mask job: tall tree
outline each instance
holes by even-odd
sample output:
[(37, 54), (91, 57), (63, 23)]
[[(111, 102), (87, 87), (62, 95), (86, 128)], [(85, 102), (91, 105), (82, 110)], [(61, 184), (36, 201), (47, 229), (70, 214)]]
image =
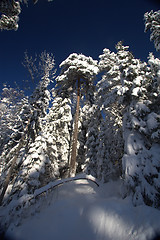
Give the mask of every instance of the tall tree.
[[(121, 173), (121, 164), (123, 153), (123, 123), (122, 121), (124, 108), (125, 106), (123, 102), (123, 95), (121, 92), (125, 93), (128, 89), (123, 82), (123, 80), (119, 66), (118, 57), (116, 53), (112, 52), (108, 49), (104, 49), (102, 55), (100, 55), (99, 68), (103, 75), (99, 82), (97, 84), (96, 102), (99, 107), (100, 108), (105, 119), (105, 124), (102, 123), (100, 127), (104, 132), (102, 136), (104, 140), (104, 146), (100, 142), (100, 147), (106, 152), (102, 160), (104, 163), (108, 165), (101, 174), (105, 182), (109, 178), (107, 177), (108, 174), (111, 178), (115, 176), (117, 172), (117, 178)], [(126, 51), (127, 57), (130, 58), (128, 51)], [(128, 50), (128, 47), (124, 47), (124, 49)], [(121, 43), (118, 44), (121, 45)]]
[[(159, 95), (158, 91), (159, 75), (159, 61), (150, 54), (149, 62), (152, 67), (152, 74), (150, 68), (139, 60), (134, 58), (132, 54), (128, 51), (128, 47), (124, 46), (119, 42), (116, 47), (117, 49), (117, 54), (111, 54), (109, 51), (105, 51), (100, 62), (105, 71), (105, 73), (98, 85), (98, 93), (103, 91), (104, 95), (99, 98), (102, 102), (102, 108), (108, 120), (106, 124), (110, 127), (107, 132), (111, 135), (110, 139), (114, 140), (114, 145), (118, 154), (113, 154), (114, 150), (113, 148), (108, 149), (110, 153), (108, 156), (109, 160), (113, 156), (112, 161), (118, 159), (117, 157), (120, 156), (119, 161), (122, 162), (122, 175), (124, 178), (124, 182), (127, 189), (127, 193), (132, 192), (133, 202), (136, 205), (144, 203), (156, 206), (159, 200), (159, 186), (158, 181), (159, 177), (158, 158), (152, 151), (158, 151), (159, 127), (159, 116), (158, 109), (154, 103), (158, 103)], [(121, 141), (118, 140), (118, 145), (116, 141), (121, 135)], [(113, 146), (113, 143), (106, 145)], [(154, 143), (153, 139), (155, 140), (156, 144)]]
[(92, 93), (91, 94), (93, 87), (93, 80), (98, 71), (97, 61), (93, 60), (91, 57), (87, 57), (81, 54), (72, 53), (65, 61), (64, 61), (59, 65), (62, 69), (60, 74), (57, 78), (57, 87), (59, 87), (61, 92), (66, 91), (68, 91), (68, 93), (73, 93), (77, 88), (77, 103), (75, 116), (74, 123), (74, 127), (72, 143), (72, 150), (70, 162), (70, 170), (69, 174), (70, 176), (74, 176), (76, 172), (76, 162), (77, 146), (78, 126), (79, 114), (80, 98), (81, 94), (85, 94), (87, 98), (88, 97), (91, 97)]
[[(42, 143), (42, 147), (45, 138), (43, 136), (40, 132), (43, 128), (43, 122), (42, 118), (44, 118), (47, 113), (47, 109), (49, 105), (50, 93), (47, 88), (50, 82), (54, 77), (55, 72), (54, 68), (55, 64), (53, 55), (48, 53), (44, 51), (40, 56), (40, 60), (38, 64), (41, 80), (35, 90), (28, 103), (28, 106), (24, 105), (21, 111), (20, 117), (21, 121), (21, 125), (27, 125), (27, 129), (23, 132), (17, 140), (17, 147), (14, 152), (13, 149), (7, 156), (8, 160), (8, 164), (4, 170), (4, 176), (9, 175), (6, 178), (8, 182), (7, 185), (5, 179), (3, 183), (5, 191), (2, 191), (4, 197), (4, 195), (10, 180), (12, 177), (12, 183), (15, 188), (16, 184), (16, 190), (22, 186), (23, 186), (21, 178), (18, 179), (17, 176), (21, 166), (21, 173), (25, 175), (25, 181), (27, 178), (33, 177), (33, 175), (37, 177), (39, 174), (33, 174), (33, 171), (26, 171), (26, 165), (22, 163), (22, 159), (27, 157), (28, 149), (32, 153), (31, 156), (32, 156), (27, 163), (27, 167), (33, 170), (33, 166), (37, 162), (33, 160), (38, 158), (33, 154), (33, 149), (38, 149), (40, 140)], [(47, 157), (44, 157), (44, 148), (40, 151), (41, 157), (40, 155), (41, 163), (39, 167), (47, 162)], [(33, 189), (37, 182), (35, 181), (30, 181)], [(14, 168), (17, 171), (13, 171)], [(25, 117), (28, 116), (28, 119)], [(14, 193), (15, 191), (11, 192)], [(30, 67), (30, 65), (27, 66)]]
[(133, 201), (134, 205), (145, 204), (158, 207), (159, 198), (160, 198), (158, 181), (159, 177), (158, 160), (157, 156), (153, 153), (154, 151), (158, 152), (158, 144), (153, 141), (155, 135), (155, 141), (158, 136), (159, 123), (159, 116), (158, 109), (152, 110), (155, 106), (154, 99), (158, 100), (158, 91), (153, 87), (158, 81), (157, 75), (158, 71), (158, 61), (150, 57), (150, 63), (157, 65), (155, 68), (155, 76), (145, 62), (143, 64), (140, 60), (128, 57), (127, 52), (120, 43), (117, 47), (118, 63), (121, 74), (122, 87), (116, 92), (122, 96), (124, 106), (123, 115), (123, 128), (124, 150), (124, 155), (122, 159), (123, 173), (124, 173), (125, 181), (128, 191), (132, 191)]
[(33, 115), (31, 121), (31, 123), (29, 127), (29, 131), (31, 132), (31, 136), (34, 142), (34, 138), (38, 135), (38, 131), (42, 130), (41, 129), (41, 118), (45, 117), (46, 113), (47, 115), (47, 110), (49, 106), (49, 103), (51, 99), (51, 95), (49, 90), (48, 89), (49, 84), (52, 82), (55, 76), (55, 62), (53, 54), (48, 53), (45, 51), (40, 54), (39, 59), (34, 60), (32, 57), (28, 57), (27, 53), (26, 55), (25, 53), (25, 60), (24, 64), (25, 64), (30, 74), (32, 79), (39, 78), (41, 79), (38, 84), (34, 91), (29, 100), (33, 111)]

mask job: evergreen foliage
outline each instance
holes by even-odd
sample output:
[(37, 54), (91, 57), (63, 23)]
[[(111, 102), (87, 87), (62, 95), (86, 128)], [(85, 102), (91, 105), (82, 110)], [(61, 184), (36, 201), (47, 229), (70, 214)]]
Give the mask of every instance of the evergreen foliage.
[(82, 95), (86, 95), (86, 97), (88, 97), (93, 94), (92, 93), (93, 85), (93, 80), (95, 76), (98, 72), (99, 70), (97, 65), (97, 61), (92, 59), (91, 57), (87, 57), (82, 54), (73, 53), (73, 54), (68, 55), (70, 56), (60, 64), (61, 71), (60, 75), (56, 78), (57, 83), (56, 88), (60, 88), (60, 92), (66, 91), (69, 94), (73, 93), (77, 87), (77, 79), (80, 78), (81, 80), (81, 93)]
[(71, 123), (72, 119), (71, 106), (71, 102), (69, 98), (64, 98), (57, 96), (56, 96), (53, 101), (52, 107), (51, 107), (47, 116), (46, 117), (46, 129), (45, 129), (47, 140), (47, 148), (49, 159), (50, 159), (53, 166), (53, 170), (54, 172), (55, 178), (61, 177), (61, 178), (66, 176), (68, 169), (69, 155), (70, 151), (71, 137)]
[(2, 14), (0, 20), (0, 29), (3, 30), (17, 30), (18, 28), (19, 14), (21, 13), (21, 9), (19, 1), (13, 1), (5, 0), (1, 0), (0, 5), (0, 11)]
[[(110, 168), (116, 170), (115, 166), (120, 160), (119, 169), (119, 174), (121, 171), (121, 160), (122, 162), (122, 172), (124, 179), (124, 183), (127, 188), (127, 193), (131, 190), (133, 194), (133, 201), (135, 205), (140, 204), (144, 202), (148, 205), (158, 206), (159, 198), (159, 186), (153, 183), (154, 180), (157, 184), (159, 177), (158, 159), (153, 153), (153, 149), (158, 149), (158, 144), (155, 145), (151, 139), (151, 131), (155, 129), (154, 136), (159, 138), (157, 130), (158, 129), (159, 115), (156, 113), (152, 113), (152, 109), (155, 107), (154, 102), (158, 102), (159, 90), (158, 80), (159, 62), (157, 58), (156, 61), (151, 53), (149, 62), (152, 66), (152, 71), (146, 63), (143, 63), (139, 60), (134, 58), (132, 54), (128, 51), (128, 47), (123, 46), (121, 42), (119, 42), (116, 47), (118, 54), (112, 53), (106, 48), (100, 58), (99, 64), (104, 73), (102, 80), (97, 83), (98, 93), (102, 93), (98, 99), (99, 104), (105, 113), (107, 118), (107, 120), (109, 140), (112, 139), (112, 143), (107, 144), (109, 153), (108, 156), (108, 160), (113, 156), (112, 161), (113, 167)], [(110, 147), (114, 145), (116, 148), (116, 153), (113, 155), (115, 150)], [(157, 162), (153, 164), (149, 162)], [(158, 87), (155, 90), (154, 86)]]
[[(28, 4), (28, 0), (1, 0), (0, 3), (0, 14), (1, 12), (0, 21), (0, 29), (3, 30), (18, 30), (18, 27), (19, 15), (21, 12), (21, 3), (25, 3), (26, 5)], [(33, 3), (35, 4), (39, 1), (37, 0), (33, 0)], [(53, 0), (48, 0), (48, 2), (51, 1)]]
[(160, 49), (160, 10), (158, 11), (153, 12), (153, 10), (152, 10), (149, 12), (145, 13), (144, 17), (145, 21), (145, 31), (151, 30), (150, 41), (154, 41), (154, 44), (157, 51), (159, 51)]

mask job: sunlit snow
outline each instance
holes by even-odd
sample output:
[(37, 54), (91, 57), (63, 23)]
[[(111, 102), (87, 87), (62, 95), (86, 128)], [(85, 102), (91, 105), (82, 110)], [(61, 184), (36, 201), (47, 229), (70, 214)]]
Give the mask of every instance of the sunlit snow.
[(49, 240), (53, 239), (58, 240), (113, 240), (145, 240), (152, 239), (159, 230), (160, 215), (160, 211), (144, 205), (136, 207), (133, 206), (130, 198), (122, 199), (121, 194), (122, 188), (122, 184), (121, 180), (104, 184), (100, 184), (99, 188), (95, 183), (85, 180), (78, 180), (76, 181), (66, 183), (56, 188), (45, 197), (38, 200), (24, 212), (23, 216), (19, 219), (14, 219), (12, 220), (7, 234), (17, 240), (42, 240), (46, 239)]

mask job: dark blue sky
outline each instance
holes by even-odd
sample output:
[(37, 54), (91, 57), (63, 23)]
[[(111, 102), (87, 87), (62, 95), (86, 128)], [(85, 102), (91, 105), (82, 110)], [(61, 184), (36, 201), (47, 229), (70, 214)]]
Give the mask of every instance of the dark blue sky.
[(26, 80), (29, 76), (26, 69), (22, 66), (21, 62), (23, 61), (25, 51), (27, 50), (29, 54), (33, 55), (36, 53), (41, 53), (44, 49), (54, 54), (56, 63), (56, 67), (72, 52), (82, 53), (87, 56), (91, 56), (98, 61), (98, 57), (104, 48), (108, 48), (112, 51), (115, 51), (115, 45), (118, 41), (123, 40), (125, 45), (129, 45), (132, 52), (135, 57), (146, 61), (149, 52), (154, 52), (158, 58), (160, 54), (155, 52), (154, 45), (149, 39), (149, 33), (144, 33), (144, 22), (143, 17), (144, 13), (153, 9), (154, 11), (160, 9), (159, 1), (153, 0), (134, 0), (132, 1), (126, 0), (55, 0), (52, 2), (47, 2), (47, 0), (41, 0), (35, 5), (33, 5), (31, 0), (29, 0), (29, 6), (22, 5), (22, 12), (20, 15), (19, 27), (18, 31), (4, 31), (0, 32), (0, 88), (2, 88), (2, 82), (8, 82), (12, 87), (15, 80), (22, 88), (22, 80)]

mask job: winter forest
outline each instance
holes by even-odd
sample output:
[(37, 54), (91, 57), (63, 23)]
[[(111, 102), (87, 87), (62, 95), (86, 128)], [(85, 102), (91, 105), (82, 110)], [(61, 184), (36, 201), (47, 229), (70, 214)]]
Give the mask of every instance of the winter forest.
[[(119, 41), (113, 52), (106, 48), (100, 53), (99, 60), (95, 60), (82, 54), (72, 53), (60, 65), (61, 72), (57, 75), (55, 64), (54, 55), (45, 51), (36, 58), (25, 53), (24, 65), (28, 70), (32, 80), (38, 77), (39, 82), (30, 96), (26, 96), (25, 92), (18, 88), (12, 88), (5, 85), (1, 93), (0, 100), (0, 202), (1, 208), (15, 204), (16, 208), (11, 209), (9, 213), (11, 217), (26, 205), (30, 205), (35, 192), (59, 179), (73, 178), (80, 173), (92, 176), (99, 181), (106, 183), (112, 180), (123, 179), (122, 199), (131, 194), (133, 206), (138, 206), (143, 204), (160, 209), (160, 92), (160, 60), (150, 52), (147, 63), (135, 58), (126, 45)], [(151, 11), (144, 14), (146, 31), (151, 30), (150, 40), (154, 42), (156, 50), (160, 50), (160, 11), (155, 12)], [(7, 229), (8, 219), (3, 221), (3, 227)]]

